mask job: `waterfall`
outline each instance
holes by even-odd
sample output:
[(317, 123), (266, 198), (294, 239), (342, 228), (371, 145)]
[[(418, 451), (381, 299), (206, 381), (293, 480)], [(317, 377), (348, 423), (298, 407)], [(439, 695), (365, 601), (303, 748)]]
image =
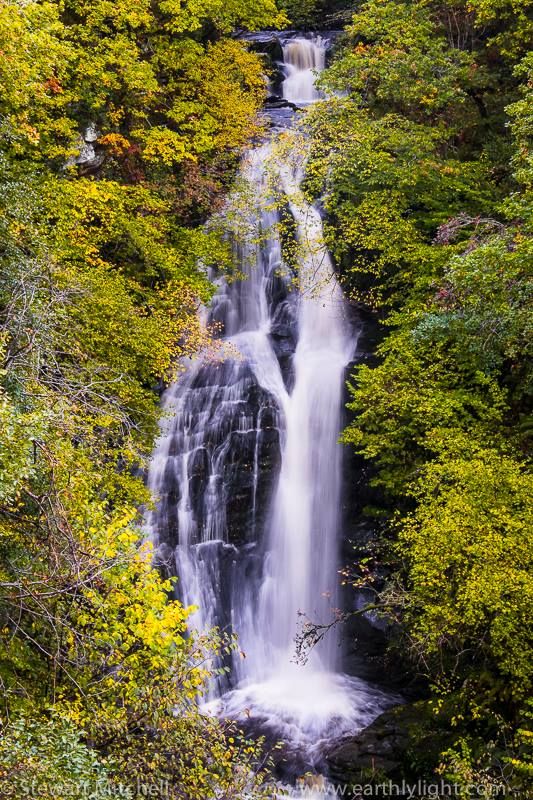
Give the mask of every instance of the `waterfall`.
[(319, 99), (321, 95), (315, 87), (315, 75), (325, 68), (326, 43), (320, 36), (311, 40), (299, 38), (290, 40), (284, 45), (283, 49), (286, 78), (283, 84), (283, 97), (287, 100), (299, 105), (311, 103)]
[[(298, 340), (293, 359), (294, 386), (285, 406), (285, 436), (279, 481), (273, 505), (266, 576), (264, 580), (259, 615), (260, 627), (271, 627), (269, 639), (279, 652), (270, 658), (287, 660), (294, 647), (298, 613), (303, 610), (317, 623), (326, 624), (331, 621), (336, 602), (341, 465), (340, 450), (337, 440), (341, 424), (341, 396), (344, 370), (353, 355), (355, 344), (354, 334), (346, 320), (346, 310), (328, 252), (324, 246), (319, 212), (305, 201), (299, 187), (303, 178), (302, 166), (298, 157), (294, 166), (285, 166), (280, 178), (296, 225), (296, 235), (300, 245), (299, 268)], [(336, 666), (336, 638), (332, 632), (322, 647), (317, 647), (311, 654), (311, 660), (316, 669)]]
[[(320, 211), (305, 201), (301, 188), (304, 168), (298, 148), (280, 158), (276, 151), (278, 134), (274, 132), (269, 141), (247, 154), (241, 174), (254, 199), (233, 209), (250, 233), (235, 249), (245, 279), (230, 283), (221, 279), (208, 312), (209, 321), (221, 324), (225, 341), (236, 354), (214, 363), (200, 358), (188, 364), (185, 374), (166, 392), (163, 403), (165, 416), (148, 477), (149, 486), (158, 501), (156, 509), (147, 516), (159, 563), (178, 578), (178, 594), (185, 603), (199, 606), (191, 624), (200, 630), (216, 625), (237, 633), (241, 652), (234, 655), (229, 678), (220, 680), (212, 686), (210, 710), (228, 717), (253, 720), (306, 751), (310, 759), (325, 739), (364, 727), (391, 701), (376, 688), (339, 671), (339, 650), (335, 629), (329, 632), (304, 665), (294, 663), (295, 638), (301, 612), (318, 623), (331, 623), (337, 606), (339, 521), (341, 470), (340, 428), (344, 371), (354, 355), (356, 339), (323, 237)], [(289, 40), (284, 47), (286, 78), (283, 88), (284, 97), (299, 104), (317, 100), (313, 72), (324, 67), (325, 45), (321, 38)], [(272, 196), (273, 184), (290, 212), (298, 245), (296, 277), (283, 263), (279, 227), (281, 216)]]

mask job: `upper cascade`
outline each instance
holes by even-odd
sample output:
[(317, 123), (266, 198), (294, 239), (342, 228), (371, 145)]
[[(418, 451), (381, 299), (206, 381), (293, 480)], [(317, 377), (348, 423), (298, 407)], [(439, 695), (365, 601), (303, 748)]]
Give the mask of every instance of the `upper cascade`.
[(315, 81), (317, 74), (325, 68), (326, 53), (328, 44), (326, 40), (319, 36), (310, 39), (306, 38), (295, 38), (288, 41), (283, 45), (284, 67), (286, 78), (283, 84), (283, 96), (287, 101), (300, 105), (305, 105), (314, 102), (322, 97), (321, 93), (315, 88)]

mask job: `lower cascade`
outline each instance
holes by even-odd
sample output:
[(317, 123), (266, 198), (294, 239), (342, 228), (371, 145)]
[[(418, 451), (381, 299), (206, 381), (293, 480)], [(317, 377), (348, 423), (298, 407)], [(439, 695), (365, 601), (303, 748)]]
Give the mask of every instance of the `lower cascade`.
[[(333, 621), (338, 602), (342, 452), (339, 442), (345, 369), (356, 353), (357, 339), (322, 236), (320, 211), (306, 202), (300, 189), (304, 174), (300, 146), (290, 144), (292, 132), (273, 131), (269, 141), (247, 154), (240, 176), (254, 202), (232, 209), (246, 222), (247, 237), (235, 247), (244, 279), (233, 282), (220, 280), (206, 317), (221, 327), (226, 349), (219, 360), (197, 358), (164, 396), (165, 417), (148, 476), (149, 486), (157, 500), (156, 510), (148, 514), (148, 525), (159, 563), (178, 578), (177, 592), (185, 604), (199, 607), (190, 623), (201, 631), (214, 626), (237, 634), (240, 649), (232, 655), (229, 675), (212, 685), (207, 705), (211, 712), (253, 724), (304, 753), (309, 764), (318, 763), (325, 741), (360, 730), (392, 703), (389, 695), (359, 679), (342, 673), (338, 638), (335, 625), (310, 653), (306, 664), (295, 663), (295, 643), (302, 615), (324, 626)], [(326, 43), (320, 39), (292, 38), (284, 47), (285, 99), (303, 104), (316, 100), (315, 71), (324, 67)], [(291, 217), (297, 245), (296, 274), (283, 262), (280, 229), (282, 205)], [(283, 202), (273, 202), (273, 185)]]

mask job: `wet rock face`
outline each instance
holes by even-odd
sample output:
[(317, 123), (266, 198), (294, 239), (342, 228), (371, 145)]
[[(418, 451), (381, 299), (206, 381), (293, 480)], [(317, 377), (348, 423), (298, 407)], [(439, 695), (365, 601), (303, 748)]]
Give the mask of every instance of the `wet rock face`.
[(405, 760), (410, 741), (409, 724), (409, 716), (395, 708), (383, 714), (356, 736), (345, 739), (333, 746), (326, 756), (326, 761), (331, 779), (339, 783), (361, 783), (373, 776), (397, 777), (403, 774), (402, 764)]
[[(421, 779), (440, 780), (439, 776), (434, 775), (435, 766), (439, 763), (441, 753), (452, 744), (454, 734), (448, 718), (435, 716), (424, 700), (415, 703), (397, 706), (383, 713), (371, 724), (356, 735), (339, 740), (326, 751), (325, 758), (327, 773), (334, 784), (377, 784), (388, 780), (399, 783), (405, 780), (412, 784)], [(410, 756), (413, 752), (417, 753), (416, 761)]]
[[(210, 416), (206, 421), (204, 413), (185, 403), (185, 413), (176, 415), (159, 495), (159, 541), (170, 547), (178, 546), (180, 509), (191, 514), (195, 522), (194, 542), (206, 539), (206, 526), (213, 524), (213, 516), (226, 520), (224, 526), (229, 544), (240, 544), (254, 538), (257, 529), (263, 525), (270, 500), (275, 476), (279, 471), (280, 453), (279, 415), (273, 398), (259, 387), (247, 365), (243, 363), (237, 366), (225, 364), (208, 366), (199, 370), (188, 390), (192, 398), (210, 396)], [(187, 456), (183, 456), (185, 440), (192, 444)]]
[(254, 158), (245, 169), (253, 180), (259, 179), (256, 189), (259, 199), (264, 195), (265, 209), (261, 202), (254, 224), (266, 240), (234, 242), (236, 260), (241, 263), (247, 280), (228, 282), (221, 280), (208, 312), (208, 322), (218, 324), (220, 336), (233, 343), (236, 354), (219, 363), (207, 362), (193, 364), (183, 377), (165, 393), (163, 404), (170, 412), (148, 481), (158, 500), (157, 512), (150, 520), (157, 545), (194, 546), (217, 540), (236, 546), (263, 539), (274, 487), (280, 470), (281, 452), (280, 444), (282, 419), (279, 397), (293, 382), (293, 360), (297, 339), (297, 300), (285, 271), (276, 230), (277, 212), (266, 203), (269, 190), (267, 173), (257, 176)]
[(239, 37), (249, 43), (250, 48), (257, 52), (267, 55), (274, 62), (283, 62), (283, 52), (281, 39), (278, 33), (270, 31), (259, 31), (261, 32), (246, 33)]
[(271, 90), (274, 95), (279, 95), (284, 77), (282, 65), (283, 59), (283, 48), (281, 40), (278, 34), (266, 31), (266, 32), (251, 33), (243, 34), (241, 38), (247, 42), (250, 48), (264, 57), (269, 76), (269, 85)]
[(239, 544), (256, 538), (257, 530), (263, 529), (280, 463), (280, 436), (277, 410), (263, 399), (262, 403), (258, 405), (258, 412), (256, 416), (256, 428), (245, 434), (236, 433), (232, 436), (235, 443), (233, 459), (228, 462), (225, 472), (225, 482), (228, 487), (228, 493), (226, 510), (227, 518), (228, 540), (234, 544)]

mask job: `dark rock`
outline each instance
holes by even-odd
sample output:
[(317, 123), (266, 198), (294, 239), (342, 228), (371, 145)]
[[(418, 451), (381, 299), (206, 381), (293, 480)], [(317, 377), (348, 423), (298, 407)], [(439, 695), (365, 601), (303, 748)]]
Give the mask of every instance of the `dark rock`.
[(425, 777), (431, 777), (431, 770), (438, 762), (439, 753), (445, 745), (446, 733), (439, 728), (425, 703), (421, 702), (413, 704), (397, 706), (383, 713), (369, 726), (356, 735), (336, 742), (326, 753), (326, 762), (331, 780), (340, 784), (348, 783), (357, 784), (388, 779), (397, 781), (421, 777), (411, 762), (410, 753), (415, 745), (417, 750), (422, 746), (426, 748), (427, 760)]
[(199, 448), (190, 455), (188, 464), (189, 484), (189, 494), (191, 506), (195, 514), (196, 519), (201, 521), (203, 516), (202, 503), (207, 484), (209, 472), (209, 460), (207, 452), (204, 447)]
[(288, 42), (292, 39), (299, 38), (305, 38), (312, 39), (320, 36), (324, 42), (328, 51), (333, 48), (337, 39), (344, 32), (341, 30), (320, 30), (315, 30), (310, 31), (294, 30), (285, 30), (279, 33), (278, 37), (282, 46), (284, 43)]
[(277, 96), (273, 95), (266, 99), (265, 107), (267, 110), (274, 109), (290, 109), (294, 111), (298, 111), (299, 107), (294, 103)]
[(249, 48), (264, 56), (269, 76), (270, 85), (272, 92), (278, 94), (285, 76), (283, 69), (283, 49), (281, 41), (278, 35), (273, 32), (244, 33), (239, 37), (249, 43)]
[(239, 38), (247, 42), (252, 50), (268, 56), (272, 62), (283, 62), (283, 50), (281, 40), (277, 33), (269, 31), (261, 31), (263, 32), (247, 33), (240, 34)]
[(346, 739), (337, 744), (327, 753), (326, 758), (330, 776), (333, 781), (357, 783), (373, 775), (383, 775), (387, 777), (396, 777), (410, 741), (407, 730), (399, 720), (396, 709), (386, 712), (356, 736)]
[(276, 355), (280, 361), (285, 357), (291, 356), (294, 352), (294, 347), (292, 341), (288, 337), (271, 334), (270, 338), (272, 346)]
[(154, 565), (162, 571), (164, 578), (169, 578), (173, 577), (175, 573), (174, 558), (174, 549), (164, 542), (156, 548), (154, 555)]

